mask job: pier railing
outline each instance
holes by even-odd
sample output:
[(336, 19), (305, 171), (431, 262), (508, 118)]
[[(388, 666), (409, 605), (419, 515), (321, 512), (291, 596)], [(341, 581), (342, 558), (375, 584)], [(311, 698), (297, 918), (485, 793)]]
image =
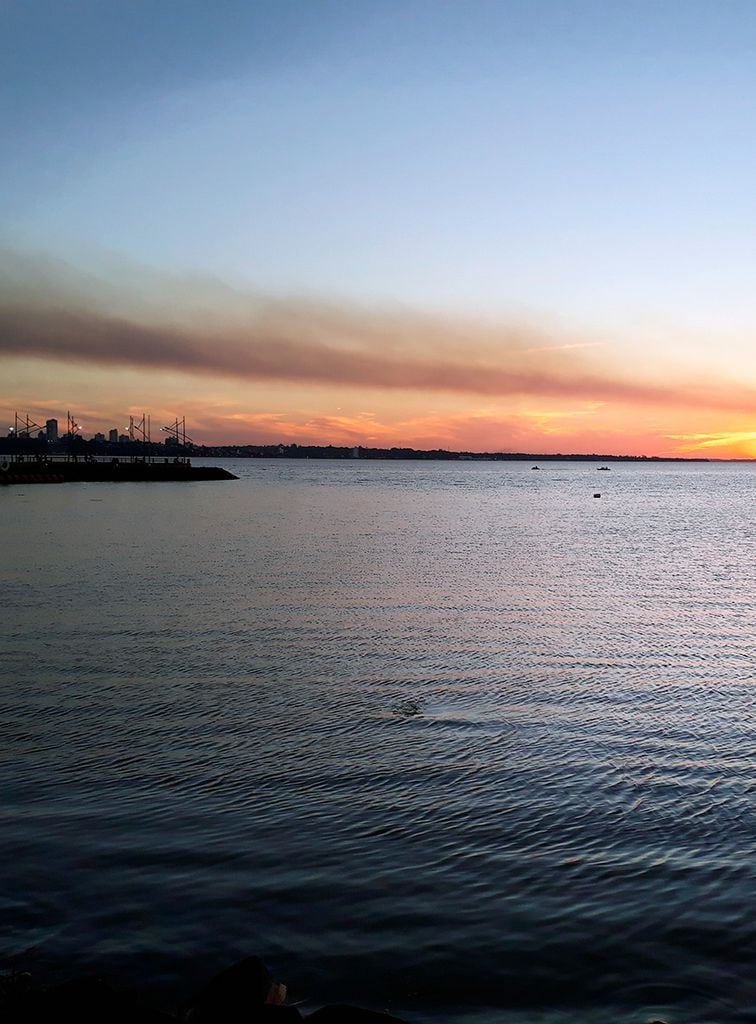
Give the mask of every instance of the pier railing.
[(74, 453), (8, 453), (0, 455), (0, 463), (15, 464), (22, 464), (51, 465), (63, 463), (108, 463), (174, 465), (190, 464), (190, 457), (186, 455), (164, 455), (144, 454), (101, 455)]

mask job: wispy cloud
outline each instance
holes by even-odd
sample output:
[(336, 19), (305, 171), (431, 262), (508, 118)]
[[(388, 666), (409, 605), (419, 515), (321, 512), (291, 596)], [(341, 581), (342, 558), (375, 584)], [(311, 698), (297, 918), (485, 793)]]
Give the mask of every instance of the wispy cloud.
[(231, 289), (215, 282), (132, 273), (128, 289), (105, 276), (85, 275), (62, 263), (37, 261), (7, 251), (0, 260), (0, 355), (102, 366), (123, 366), (250, 381), (283, 381), (356, 388), (453, 393), (497, 398), (535, 396), (590, 402), (666, 405), (706, 404), (709, 408), (751, 410), (756, 402), (754, 389), (708, 380), (679, 379), (671, 383), (658, 383), (639, 374), (635, 367), (611, 366), (603, 347), (519, 324), (493, 325), (431, 316), (403, 310), (362, 309), (307, 299), (266, 297)]
[(209, 441), (241, 443), (278, 443), (364, 445), (379, 447), (406, 446), (477, 451), (585, 451), (626, 453), (653, 450), (651, 437), (636, 434), (630, 439), (622, 437), (596, 419), (598, 411), (590, 408), (561, 415), (556, 412), (498, 414), (490, 409), (447, 414), (437, 412), (409, 413), (387, 420), (373, 414), (312, 414), (289, 412), (232, 412), (219, 408), (208, 411), (199, 404), (186, 409), (198, 433)]
[(725, 449), (729, 453), (735, 453), (751, 458), (756, 451), (756, 431), (728, 431), (730, 432), (674, 434), (667, 435), (669, 439), (676, 442), (675, 450), (682, 454), (687, 454), (715, 449)]

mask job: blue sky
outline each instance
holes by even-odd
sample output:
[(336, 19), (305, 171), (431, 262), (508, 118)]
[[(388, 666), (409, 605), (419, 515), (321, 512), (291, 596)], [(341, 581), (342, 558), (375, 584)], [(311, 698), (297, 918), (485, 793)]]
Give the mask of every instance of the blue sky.
[(215, 0), (0, 0), (0, 113), (7, 145), (0, 167), (0, 222), (6, 245), (51, 253), (91, 267), (107, 252), (163, 272), (199, 272), (275, 295), (309, 296), (486, 318), (519, 317), (611, 337), (652, 362), (659, 347), (673, 356), (712, 349), (743, 369), (756, 316), (752, 274), (756, 220), (756, 4), (748, 2), (519, 0), (351, 0)]
[(751, 180), (756, 161), (756, 5), (749, 3), (395, 2), (155, 2), (11, 0), (2, 4), (4, 85), (1, 112), (12, 145), (0, 167), (3, 220), (11, 239), (61, 251), (98, 245), (158, 266), (201, 268), (263, 287), (499, 311), (515, 306), (585, 319), (657, 314), (735, 323), (751, 318), (750, 263), (756, 206)]

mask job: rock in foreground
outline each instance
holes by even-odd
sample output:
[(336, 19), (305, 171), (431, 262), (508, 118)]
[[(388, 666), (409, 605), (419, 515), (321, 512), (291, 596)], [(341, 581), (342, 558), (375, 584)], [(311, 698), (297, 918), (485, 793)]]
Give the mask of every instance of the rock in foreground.
[(114, 990), (100, 978), (82, 978), (47, 989), (35, 990), (28, 975), (15, 975), (5, 979), (0, 990), (0, 1014), (5, 1024), (51, 1024), (66, 1020), (79, 1024), (405, 1024), (390, 1015), (341, 1004), (324, 1007), (306, 1016), (302, 1015), (297, 1007), (286, 1004), (286, 987), (275, 980), (259, 958), (249, 957), (218, 974), (203, 988), (190, 997), (175, 1015), (146, 1008), (136, 996)]

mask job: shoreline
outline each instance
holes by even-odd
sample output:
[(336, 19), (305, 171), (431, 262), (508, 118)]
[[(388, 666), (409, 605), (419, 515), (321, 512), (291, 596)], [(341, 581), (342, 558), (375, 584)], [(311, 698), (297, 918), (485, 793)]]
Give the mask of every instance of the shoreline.
[(287, 986), (274, 978), (261, 959), (251, 955), (223, 970), (202, 987), (190, 994), (172, 1011), (156, 1009), (138, 992), (116, 989), (98, 975), (77, 976), (49, 987), (35, 987), (31, 973), (22, 972), (0, 975), (0, 1012), (5, 1024), (45, 1024), (54, 1019), (72, 1020), (80, 1024), (223, 1024), (368, 1024), (407, 1024), (401, 1018), (349, 1004), (330, 1003), (303, 1016), (296, 1004), (287, 1003)]

